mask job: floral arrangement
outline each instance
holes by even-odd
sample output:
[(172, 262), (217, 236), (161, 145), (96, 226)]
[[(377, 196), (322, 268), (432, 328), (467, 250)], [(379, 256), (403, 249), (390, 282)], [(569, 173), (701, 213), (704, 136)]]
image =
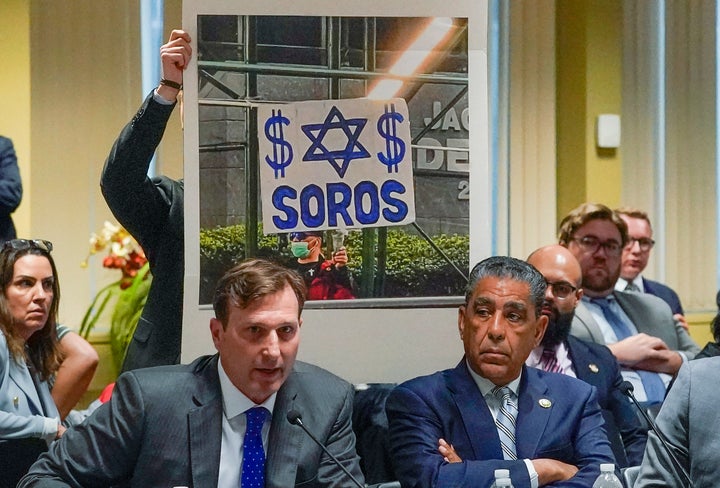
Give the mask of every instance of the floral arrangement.
[(109, 304), (113, 305), (110, 323), (110, 342), (116, 369), (119, 371), (146, 301), (151, 281), (147, 259), (142, 249), (132, 236), (121, 226), (106, 221), (100, 233), (93, 233), (90, 238), (90, 248), (88, 256), (80, 265), (86, 269), (89, 259), (94, 255), (107, 250), (107, 254), (102, 261), (102, 267), (121, 270), (121, 277), (98, 291), (87, 311), (81, 324), (79, 334), (87, 339)]
[(102, 264), (105, 268), (121, 270), (122, 274), (120, 281), (121, 290), (129, 287), (141, 268), (147, 263), (147, 259), (142, 249), (128, 231), (121, 226), (105, 221), (103, 228), (99, 233), (92, 233), (90, 239), (90, 249), (88, 257), (81, 265), (85, 269), (88, 265), (88, 258), (109, 248), (107, 256), (103, 259)]

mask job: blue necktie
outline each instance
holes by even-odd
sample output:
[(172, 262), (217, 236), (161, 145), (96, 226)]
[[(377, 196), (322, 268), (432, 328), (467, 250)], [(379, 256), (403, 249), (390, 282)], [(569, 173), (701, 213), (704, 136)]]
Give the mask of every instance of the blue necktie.
[(490, 391), (502, 403), (497, 414), (496, 425), (500, 439), (503, 455), (505, 460), (517, 460), (516, 450), (515, 429), (518, 410), (517, 406), (513, 400), (510, 388), (497, 386)]
[(241, 488), (264, 488), (265, 458), (262, 441), (262, 428), (268, 412), (264, 407), (254, 407), (245, 412), (247, 424), (243, 445), (243, 456), (241, 482)]
[[(643, 384), (647, 398), (647, 404), (661, 403), (664, 400), (666, 389), (664, 384), (658, 373), (641, 370), (635, 370), (639, 375)], [(623, 319), (614, 312), (611, 307), (608, 298), (594, 298), (590, 301), (600, 307), (606, 320), (611, 326), (619, 341), (624, 339), (633, 335), (630, 329)]]

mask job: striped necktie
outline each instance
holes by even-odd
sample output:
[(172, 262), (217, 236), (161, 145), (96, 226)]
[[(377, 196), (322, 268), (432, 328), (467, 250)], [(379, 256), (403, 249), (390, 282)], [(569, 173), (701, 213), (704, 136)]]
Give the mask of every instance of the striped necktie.
[(507, 387), (499, 387), (497, 386), (490, 391), (500, 401), (501, 405), (496, 418), (496, 425), (500, 439), (504, 460), (517, 460), (516, 450), (515, 435), (516, 420), (518, 412), (518, 408), (512, 397), (512, 391)]
[(268, 412), (264, 407), (253, 407), (245, 412), (247, 420), (246, 430), (243, 445), (243, 455), (241, 481), (241, 488), (264, 488), (265, 458), (262, 441), (262, 428)]
[(540, 363), (541, 367), (544, 371), (556, 373), (562, 373), (562, 369), (557, 359), (556, 352), (553, 347), (545, 347), (542, 352)]

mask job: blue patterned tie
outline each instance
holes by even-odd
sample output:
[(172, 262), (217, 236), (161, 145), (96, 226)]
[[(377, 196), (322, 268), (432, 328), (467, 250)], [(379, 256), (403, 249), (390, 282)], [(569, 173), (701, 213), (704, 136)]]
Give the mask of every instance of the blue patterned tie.
[(245, 412), (247, 423), (243, 446), (243, 460), (242, 465), (241, 488), (264, 488), (265, 458), (262, 441), (262, 428), (268, 412), (264, 407), (254, 407)]
[[(648, 404), (661, 403), (664, 399), (666, 391), (664, 383), (658, 373), (641, 370), (634, 370), (639, 374), (645, 390)], [(623, 319), (613, 311), (607, 298), (594, 298), (590, 301), (600, 307), (606, 320), (610, 325), (615, 333), (619, 341), (624, 339), (633, 335), (630, 329)]]
[(517, 460), (515, 437), (516, 420), (518, 412), (517, 406), (513, 400), (510, 388), (497, 386), (490, 391), (500, 401), (501, 405), (496, 418), (496, 425), (500, 439), (504, 460)]

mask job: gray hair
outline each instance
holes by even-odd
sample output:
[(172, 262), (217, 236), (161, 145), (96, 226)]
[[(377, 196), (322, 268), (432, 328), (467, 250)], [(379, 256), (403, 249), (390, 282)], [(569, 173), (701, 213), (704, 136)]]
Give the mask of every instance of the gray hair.
[(540, 316), (545, 295), (547, 283), (544, 277), (536, 268), (524, 261), (514, 258), (506, 256), (494, 256), (485, 259), (474, 266), (470, 274), (465, 296), (465, 304), (467, 305), (479, 281), (489, 277), (510, 279), (528, 284), (530, 289), (530, 294), (529, 298), (535, 307), (536, 318)]

